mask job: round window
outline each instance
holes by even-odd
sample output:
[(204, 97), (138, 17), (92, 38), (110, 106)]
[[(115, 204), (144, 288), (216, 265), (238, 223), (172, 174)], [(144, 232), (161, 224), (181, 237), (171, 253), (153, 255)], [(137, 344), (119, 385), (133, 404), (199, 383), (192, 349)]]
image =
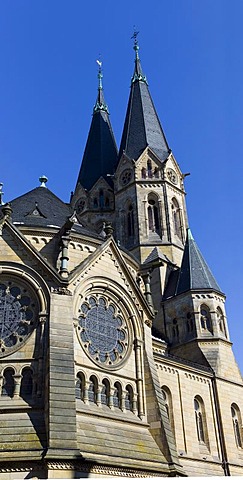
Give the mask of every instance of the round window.
[(79, 339), (87, 354), (96, 362), (105, 366), (109, 366), (118, 365), (124, 358), (128, 349), (128, 332), (127, 325), (123, 316), (113, 302), (103, 297), (98, 297), (90, 296), (81, 306), (79, 313), (78, 333)]
[(17, 280), (1, 276), (0, 283), (0, 356), (4, 356), (19, 348), (32, 332), (36, 324), (38, 309), (38, 302), (34, 294), (28, 286)]

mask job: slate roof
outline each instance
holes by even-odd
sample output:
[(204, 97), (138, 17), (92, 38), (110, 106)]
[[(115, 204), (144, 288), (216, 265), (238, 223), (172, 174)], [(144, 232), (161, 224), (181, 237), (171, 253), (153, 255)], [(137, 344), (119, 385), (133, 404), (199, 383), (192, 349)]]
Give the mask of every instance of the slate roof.
[(90, 190), (96, 182), (101, 176), (113, 187), (112, 179), (107, 174), (113, 175), (118, 161), (118, 153), (116, 143), (110, 122), (108, 108), (105, 102), (103, 88), (98, 74), (99, 84), (97, 99), (94, 107), (92, 120), (84, 153), (78, 178), (76, 188), (79, 183), (86, 189)]
[(139, 47), (136, 44), (135, 49), (136, 53), (134, 73), (132, 79), (131, 88), (124, 126), (119, 154), (119, 159), (124, 151), (129, 158), (137, 160), (146, 147), (149, 146), (162, 162), (168, 157), (170, 150), (162, 128), (152, 100), (148, 87), (146, 78), (143, 74), (137, 48)]
[[(55, 227), (59, 228), (63, 226), (72, 215), (73, 211), (69, 205), (65, 203), (46, 187), (40, 186), (15, 199), (10, 202), (13, 211), (12, 214), (12, 221), (17, 227), (23, 225), (34, 227)], [(89, 235), (95, 237), (100, 237), (79, 224), (74, 223), (72, 230), (85, 235)]]
[(172, 272), (169, 278), (169, 281), (164, 294), (164, 299), (192, 290), (214, 290), (220, 292), (222, 292), (212, 273), (201, 253), (191, 233), (190, 229), (188, 229), (184, 252), (182, 260), (181, 268)]

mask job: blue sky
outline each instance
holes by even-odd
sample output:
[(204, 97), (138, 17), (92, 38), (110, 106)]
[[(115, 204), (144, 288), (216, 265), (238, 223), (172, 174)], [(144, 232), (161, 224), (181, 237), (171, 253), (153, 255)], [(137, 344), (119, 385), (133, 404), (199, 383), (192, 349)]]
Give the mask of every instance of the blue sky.
[(48, 187), (65, 201), (69, 200), (70, 192), (74, 189), (89, 128), (97, 90), (97, 69), (96, 60), (100, 55), (103, 62), (105, 98), (109, 106), (111, 122), (118, 144), (121, 136), (134, 61), (131, 38), (134, 24), (139, 32), (140, 56), (144, 72), (147, 76), (151, 93), (169, 144), (183, 172), (192, 173), (186, 179), (187, 201), (189, 221), (194, 237), (222, 289), (227, 295), (228, 322), (236, 356), (243, 372), (243, 329), (242, 325), (243, 277), (242, 235), (243, 231), (242, 146), (243, 81), (242, 30), (243, 4), (242, 0), (161, 0), (119, 1), (109, 0), (84, 2), (80, 0), (2, 0), (0, 4), (0, 59), (1, 63), (0, 90), (0, 181), (4, 183), (4, 200), (8, 201), (36, 187), (40, 175), (45, 174), (49, 178)]

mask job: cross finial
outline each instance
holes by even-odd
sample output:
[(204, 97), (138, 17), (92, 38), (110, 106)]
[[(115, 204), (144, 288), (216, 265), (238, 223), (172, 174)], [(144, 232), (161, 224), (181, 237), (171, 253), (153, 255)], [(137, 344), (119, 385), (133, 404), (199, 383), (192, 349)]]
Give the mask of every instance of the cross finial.
[(134, 44), (133, 48), (135, 51), (136, 55), (136, 59), (138, 59), (138, 53), (139, 47), (137, 38), (139, 33), (140, 32), (135, 29), (135, 25), (134, 28), (134, 32), (131, 38), (132, 39), (134, 39)]
[(0, 183), (0, 205), (4, 205), (3, 198), (2, 198), (4, 194), (3, 190), (2, 192), (3, 184), (4, 183)]
[(101, 89), (103, 88), (102, 85), (102, 80), (103, 76), (102, 71), (102, 64), (101, 57), (99, 54), (99, 59), (96, 60), (96, 62), (98, 65), (98, 73), (99, 87), (97, 88)]

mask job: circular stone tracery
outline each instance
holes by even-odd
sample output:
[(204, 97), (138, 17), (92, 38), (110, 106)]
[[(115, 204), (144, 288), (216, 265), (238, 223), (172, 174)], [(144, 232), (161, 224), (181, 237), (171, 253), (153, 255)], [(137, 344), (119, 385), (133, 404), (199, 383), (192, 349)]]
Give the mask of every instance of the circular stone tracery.
[(4, 356), (8, 354), (12, 351), (18, 349), (32, 332), (35, 326), (36, 317), (38, 305), (37, 304), (29, 290), (24, 286), (13, 280), (3, 279), (0, 283), (0, 356)]
[(110, 366), (119, 364), (123, 359), (127, 351), (128, 344), (127, 341), (127, 326), (123, 317), (111, 301), (106, 300), (102, 297), (97, 298), (89, 297), (81, 306), (80, 311), (78, 331), (79, 331), (79, 338), (88, 355), (92, 357), (97, 363)]

